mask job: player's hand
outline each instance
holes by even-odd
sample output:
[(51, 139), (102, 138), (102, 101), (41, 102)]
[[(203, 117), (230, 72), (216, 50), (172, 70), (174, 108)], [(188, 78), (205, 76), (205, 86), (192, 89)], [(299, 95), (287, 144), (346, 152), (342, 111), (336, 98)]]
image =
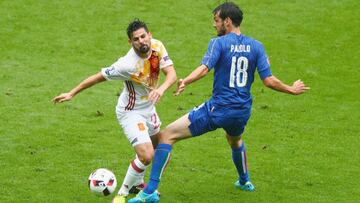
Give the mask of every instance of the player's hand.
[(300, 79), (296, 81), (295, 81), (292, 86), (292, 94), (297, 95), (304, 93), (305, 91), (310, 89), (310, 87), (307, 87)]
[(54, 103), (61, 103), (65, 101), (68, 101), (72, 99), (73, 95), (69, 93), (63, 93), (53, 98), (52, 101)]
[(149, 101), (153, 103), (153, 104), (157, 104), (163, 94), (163, 92), (162, 91), (158, 89), (156, 89), (152, 90), (149, 94), (149, 98), (148, 96)]
[(177, 96), (181, 94), (185, 89), (186, 84), (185, 83), (183, 79), (179, 79), (177, 86), (177, 89), (174, 95), (175, 96)]

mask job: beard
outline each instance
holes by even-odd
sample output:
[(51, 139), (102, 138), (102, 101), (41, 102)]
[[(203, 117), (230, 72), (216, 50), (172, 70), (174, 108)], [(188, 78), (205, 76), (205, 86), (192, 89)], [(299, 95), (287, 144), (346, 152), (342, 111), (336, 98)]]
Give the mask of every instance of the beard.
[(217, 30), (217, 36), (222, 36), (226, 34), (226, 29), (223, 23), (219, 30)]
[(139, 48), (139, 52), (144, 53), (144, 54), (148, 52), (150, 48), (148, 45), (144, 45)]

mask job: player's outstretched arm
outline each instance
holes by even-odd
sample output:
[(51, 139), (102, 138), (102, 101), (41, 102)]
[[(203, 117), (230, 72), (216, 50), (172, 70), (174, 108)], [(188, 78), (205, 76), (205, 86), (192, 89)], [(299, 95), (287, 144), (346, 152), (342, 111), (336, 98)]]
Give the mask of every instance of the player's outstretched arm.
[(97, 83), (102, 82), (106, 80), (102, 75), (101, 73), (96, 73), (98, 74), (95, 74), (82, 81), (79, 85), (74, 88), (69, 92), (65, 93), (63, 93), (53, 98), (52, 101), (55, 103), (62, 103), (62, 102), (71, 100), (74, 96), (83, 90), (92, 86)]
[(304, 93), (305, 91), (310, 89), (310, 87), (307, 87), (300, 79), (294, 82), (292, 86), (290, 86), (285, 84), (274, 76), (268, 76), (270, 77), (266, 77), (263, 81), (264, 85), (272, 89), (282, 92), (290, 94), (297, 95)]
[(198, 67), (191, 73), (185, 78), (183, 79), (179, 79), (177, 89), (174, 95), (175, 96), (177, 96), (181, 94), (185, 89), (186, 85), (190, 84), (200, 79), (206, 75), (209, 71), (208, 67), (207, 66), (202, 64)]
[(171, 87), (176, 81), (177, 79), (176, 72), (173, 66), (173, 64), (162, 69), (162, 71), (165, 75), (165, 80), (161, 85), (159, 88), (152, 90), (149, 94), (149, 100), (154, 104), (155, 104), (159, 101), (161, 97), (167, 89)]

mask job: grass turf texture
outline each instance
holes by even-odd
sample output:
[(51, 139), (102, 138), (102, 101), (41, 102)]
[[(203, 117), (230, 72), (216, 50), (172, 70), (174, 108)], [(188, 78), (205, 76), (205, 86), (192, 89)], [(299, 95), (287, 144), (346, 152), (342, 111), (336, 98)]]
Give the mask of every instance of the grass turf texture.
[[(0, 5), (0, 158), (1, 202), (110, 202), (112, 197), (97, 197), (89, 192), (87, 185), (87, 176), (96, 168), (105, 167), (114, 171), (120, 184), (134, 153), (116, 120), (114, 111), (121, 82), (107, 82), (82, 92), (71, 102), (55, 106), (49, 101), (58, 93), (67, 91), (88, 76), (111, 64), (130, 49), (125, 31), (129, 21), (136, 17), (146, 21), (155, 38), (162, 40), (175, 64), (179, 79), (195, 68), (206, 50), (209, 39), (215, 35), (212, 25), (212, 10), (221, 1), (162, 1), (157, 3), (148, 1), (45, 1), (21, 0), (15, 1), (1, 0)], [(359, 3), (355, 0), (334, 1), (236, 1), (243, 9), (245, 16), (242, 26), (242, 32), (263, 42), (271, 61), (273, 73), (288, 84), (301, 77), (312, 89), (308, 93), (295, 97), (274, 92), (265, 88), (257, 76), (252, 91), (254, 98), (253, 113), (244, 134), (247, 150), (249, 171), (258, 191), (252, 193), (242, 192), (234, 189), (233, 184), (237, 177), (223, 133), (220, 129), (199, 138), (181, 142), (175, 145), (173, 157), (161, 182), (162, 202), (355, 202), (360, 195), (358, 174), (360, 166), (358, 146), (359, 124), (359, 57)], [(212, 73), (205, 78), (188, 88), (181, 97), (171, 97), (174, 87), (164, 95), (158, 107), (158, 112), (165, 126), (195, 106), (206, 100), (211, 95)]]

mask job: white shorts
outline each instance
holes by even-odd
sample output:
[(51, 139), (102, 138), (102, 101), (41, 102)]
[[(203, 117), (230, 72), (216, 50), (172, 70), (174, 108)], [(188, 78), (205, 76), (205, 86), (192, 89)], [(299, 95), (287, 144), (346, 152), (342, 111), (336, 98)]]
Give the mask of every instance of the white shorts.
[(150, 136), (157, 134), (160, 130), (161, 122), (156, 112), (155, 108), (149, 111), (148, 107), (146, 110), (134, 110), (125, 112), (117, 113), (117, 116), (119, 123), (122, 127), (126, 136), (133, 147), (140, 144), (145, 143), (151, 142)]

